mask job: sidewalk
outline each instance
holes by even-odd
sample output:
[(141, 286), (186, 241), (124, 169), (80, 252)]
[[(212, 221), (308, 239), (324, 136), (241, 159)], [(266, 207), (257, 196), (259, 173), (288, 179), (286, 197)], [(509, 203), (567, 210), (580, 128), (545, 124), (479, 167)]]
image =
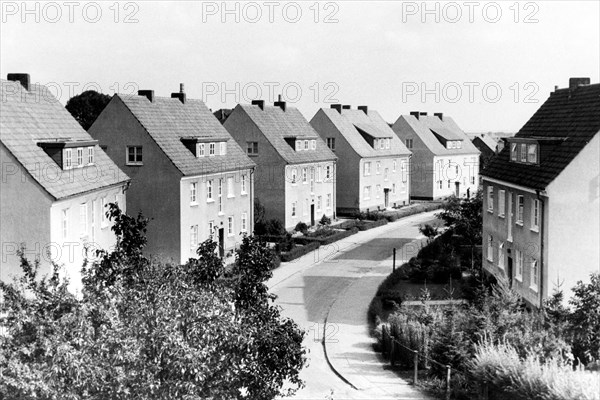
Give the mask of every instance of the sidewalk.
[(367, 317), (368, 307), (380, 284), (389, 273), (392, 267), (392, 259), (383, 262), (373, 269), (363, 277), (351, 284), (343, 295), (332, 305), (326, 321), (325, 332), (336, 332), (325, 340), (325, 349), (327, 360), (339, 376), (359, 391), (367, 391), (376, 398), (413, 399), (433, 400), (433, 398), (414, 388), (411, 383), (401, 378), (395, 373), (385, 368), (389, 363), (383, 360), (381, 356), (373, 351), (372, 346), (374, 340), (369, 333)]

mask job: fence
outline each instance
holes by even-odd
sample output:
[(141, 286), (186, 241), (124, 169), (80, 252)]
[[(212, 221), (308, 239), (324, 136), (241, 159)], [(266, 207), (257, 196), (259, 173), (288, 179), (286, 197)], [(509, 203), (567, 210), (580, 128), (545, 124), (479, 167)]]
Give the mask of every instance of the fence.
[[(446, 400), (450, 400), (452, 389), (451, 381), (453, 374), (453, 368), (449, 365), (443, 364), (424, 355), (417, 350), (409, 348), (398, 341), (389, 330), (388, 326), (384, 324), (382, 327), (382, 346), (381, 351), (383, 355), (388, 357), (390, 362), (391, 366), (395, 366), (397, 361), (404, 360), (406, 364), (410, 364), (409, 360), (412, 360), (413, 374), (413, 384), (418, 384), (419, 364), (424, 369), (429, 370), (431, 363), (446, 369), (446, 375), (445, 396)], [(464, 375), (464, 372), (454, 369), (454, 375), (459, 373)]]

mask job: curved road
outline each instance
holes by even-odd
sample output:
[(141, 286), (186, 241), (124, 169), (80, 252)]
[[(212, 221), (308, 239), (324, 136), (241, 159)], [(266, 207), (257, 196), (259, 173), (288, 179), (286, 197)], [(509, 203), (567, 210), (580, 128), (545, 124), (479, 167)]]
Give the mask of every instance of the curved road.
[[(372, 230), (358, 233), (329, 246), (325, 246), (295, 261), (282, 264), (268, 282), (271, 292), (278, 296), (276, 302), (282, 309), (283, 316), (291, 318), (302, 328), (306, 330), (305, 346), (308, 350), (308, 364), (300, 374), (307, 385), (295, 395), (293, 399), (327, 399), (331, 393), (334, 400), (351, 399), (359, 399), (426, 398), (387, 395), (383, 398), (381, 392), (355, 389), (340, 377), (330, 366), (325, 355), (322, 339), (324, 334), (328, 340), (336, 340), (336, 325), (327, 324), (327, 332), (323, 332), (327, 315), (334, 302), (344, 294), (350, 285), (361, 279), (368, 279), (371, 272), (384, 261), (392, 257), (393, 247), (397, 248), (397, 265), (415, 255), (418, 247), (412, 242), (423, 237), (418, 230), (419, 224), (439, 222), (434, 216), (435, 211), (411, 216)], [(364, 315), (351, 315), (360, 319)], [(385, 270), (380, 279), (385, 279)]]

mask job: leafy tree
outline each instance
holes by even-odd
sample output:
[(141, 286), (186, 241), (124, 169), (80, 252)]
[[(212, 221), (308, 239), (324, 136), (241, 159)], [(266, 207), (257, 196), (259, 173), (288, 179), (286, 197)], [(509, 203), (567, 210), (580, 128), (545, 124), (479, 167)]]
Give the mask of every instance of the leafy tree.
[[(228, 277), (220, 259), (215, 256), (215, 244), (207, 241), (199, 246), (198, 257), (183, 265), (172, 265), (145, 258), (142, 251), (146, 242), (142, 234), (148, 221), (141, 216), (133, 218), (121, 213), (112, 203), (108, 215), (115, 220), (116, 248), (112, 253), (101, 252), (101, 262), (83, 269), (84, 283), (83, 296), (80, 300), (67, 291), (67, 281), (60, 279), (56, 265), (50, 277), (39, 277), (37, 263), (30, 264), (21, 253), (23, 276), (12, 284), (0, 283), (5, 298), (0, 324), (7, 328), (8, 334), (0, 337), (0, 394), (11, 393), (11, 398), (70, 399), (245, 399), (269, 399), (293, 392), (303, 384), (297, 375), (307, 360), (302, 345), (303, 333), (290, 319), (282, 319), (264, 282), (271, 275), (267, 270), (273, 261), (272, 252), (254, 239), (246, 238), (240, 249), (236, 266)], [(288, 391), (281, 390), (286, 382), (292, 385)]]
[(438, 228), (433, 226), (429, 224), (419, 225), (419, 232), (428, 238), (428, 243), (432, 243), (431, 242), (438, 234)]
[(573, 355), (585, 364), (595, 360), (600, 360), (600, 274), (592, 273), (590, 279), (590, 283), (585, 283), (580, 280), (573, 289), (574, 295), (569, 302), (573, 308), (573, 312), (569, 317), (569, 321), (574, 335), (573, 346)]
[(100, 114), (111, 100), (110, 96), (92, 90), (88, 90), (67, 100), (66, 108), (71, 114), (80, 124), (86, 131), (90, 128)]

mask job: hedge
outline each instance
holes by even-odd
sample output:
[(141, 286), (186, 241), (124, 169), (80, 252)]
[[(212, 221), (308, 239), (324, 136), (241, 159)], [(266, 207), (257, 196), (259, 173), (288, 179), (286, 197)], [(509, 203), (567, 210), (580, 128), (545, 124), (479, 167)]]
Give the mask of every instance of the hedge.
[(365, 221), (367, 220), (357, 222), (356, 226), (360, 231), (364, 231), (375, 228), (381, 226), (385, 225), (389, 222), (385, 219), (380, 219), (382, 220), (374, 221)]
[(285, 240), (287, 236), (283, 235), (257, 235), (258, 239), (267, 242), (275, 243), (279, 243)]
[(293, 248), (290, 252), (283, 252), (279, 255), (282, 262), (288, 262), (298, 258), (320, 247), (320, 243), (316, 241), (311, 242), (305, 245)]
[(335, 234), (325, 237), (307, 237), (305, 236), (297, 237), (293, 239), (295, 243), (303, 245), (310, 243), (318, 242), (321, 245), (327, 245), (345, 238), (354, 234), (358, 232), (358, 228), (355, 227), (348, 230), (336, 232)]

